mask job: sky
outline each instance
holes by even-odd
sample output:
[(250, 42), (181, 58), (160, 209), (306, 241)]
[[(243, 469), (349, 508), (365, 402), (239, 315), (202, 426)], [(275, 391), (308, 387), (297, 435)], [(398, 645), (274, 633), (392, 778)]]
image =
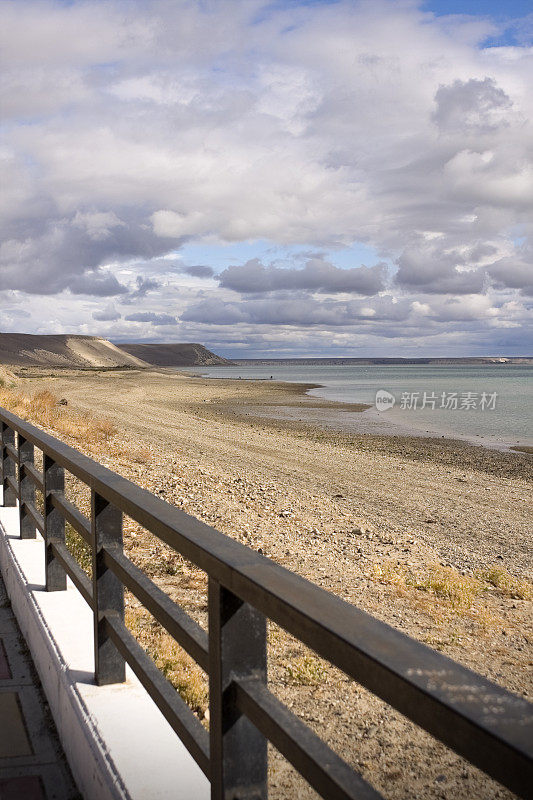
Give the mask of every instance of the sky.
[(228, 357), (533, 355), (533, 7), (530, 0), (364, 0), (263, 2), (259, 0), (0, 0), (1, 62), (0, 331), (99, 335), (115, 341), (196, 341)]

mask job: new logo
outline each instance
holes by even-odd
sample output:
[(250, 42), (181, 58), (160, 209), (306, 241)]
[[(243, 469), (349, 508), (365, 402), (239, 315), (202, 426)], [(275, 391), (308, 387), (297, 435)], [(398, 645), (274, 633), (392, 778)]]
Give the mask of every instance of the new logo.
[(375, 405), (378, 411), (384, 411), (388, 410), (394, 406), (395, 402), (395, 396), (386, 390), (381, 389), (377, 391), (375, 398)]

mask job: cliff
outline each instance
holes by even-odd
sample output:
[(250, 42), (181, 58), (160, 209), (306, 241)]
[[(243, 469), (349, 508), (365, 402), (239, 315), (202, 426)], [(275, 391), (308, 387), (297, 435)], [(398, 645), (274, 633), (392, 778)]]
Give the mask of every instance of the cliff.
[(233, 362), (217, 355), (198, 343), (119, 343), (118, 347), (127, 353), (152, 365), (168, 367), (191, 366), (208, 366), (227, 365)]

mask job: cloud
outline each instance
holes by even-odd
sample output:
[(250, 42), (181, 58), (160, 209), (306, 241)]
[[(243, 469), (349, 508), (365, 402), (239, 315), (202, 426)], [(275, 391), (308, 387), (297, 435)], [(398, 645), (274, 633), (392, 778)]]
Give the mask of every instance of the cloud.
[(482, 267), (476, 267), (476, 261), (481, 258), (488, 252), (486, 248), (478, 248), (461, 252), (454, 250), (447, 251), (431, 242), (415, 244), (405, 250), (398, 260), (399, 269), (395, 277), (399, 286), (413, 290), (436, 294), (470, 294), (482, 291), (486, 280), (485, 271)]
[(180, 272), (197, 278), (206, 279), (210, 278), (214, 276), (214, 270), (210, 266), (204, 265), (185, 265), (180, 268)]
[[(12, 290), (31, 297), (66, 295), (69, 305), (32, 305), (35, 326), (90, 325), (93, 311), (85, 296), (143, 300), (149, 292), (150, 312), (176, 319), (205, 303), (229, 319), (276, 318), (266, 295), (281, 300), (277, 324), (284, 326), (292, 307), (308, 336), (312, 315), (335, 328), (335, 307), (341, 320), (363, 312), (340, 295), (369, 298), (377, 316), (376, 296), (390, 290), (399, 300), (427, 305), (427, 299), (500, 295), (496, 320), (503, 325), (514, 300), (531, 291), (527, 258), (533, 215), (533, 97), (529, 89), (533, 55), (529, 46), (483, 46), (487, 36), (498, 36), (498, 25), (486, 17), (434, 16), (419, 2), (268, 3), (264, 2), (169, 3), (165, 0), (56, 3), (51, 0), (7, 0), (2, 3), (3, 73), (2, 191), (0, 195), (0, 291)], [(232, 264), (194, 300), (182, 290), (179, 274), (199, 279), (216, 277), (208, 259), (183, 266), (169, 256), (194, 243), (221, 248), (216, 266)], [(253, 251), (257, 242), (315, 254), (284, 266)], [(359, 242), (377, 254), (369, 268), (341, 254)], [(225, 248), (237, 245), (247, 251), (243, 258), (224, 258)], [(436, 325), (434, 317), (420, 314), (418, 324)]]
[(114, 228), (119, 227), (124, 227), (125, 223), (118, 218), (114, 212), (88, 212), (82, 213), (78, 211), (73, 218), (71, 223), (74, 228), (78, 228), (82, 230), (88, 235), (89, 239), (100, 241), (109, 238)]
[(177, 324), (177, 319), (173, 316), (164, 313), (146, 312), (138, 312), (125, 317), (126, 321), (143, 322), (148, 322), (155, 326), (160, 326), (173, 325)]
[[(5, 289), (11, 288), (37, 294), (53, 294), (67, 289), (80, 294), (80, 286), (87, 287), (87, 292), (91, 294), (90, 285), (92, 281), (97, 289), (105, 284), (102, 274), (110, 276), (108, 284), (110, 294), (128, 290), (118, 287), (118, 282), (113, 283), (110, 262), (125, 261), (134, 256), (150, 258), (168, 250), (169, 244), (138, 225), (138, 211), (129, 210), (129, 223), (105, 227), (101, 216), (90, 214), (91, 222), (85, 216), (81, 225), (78, 211), (59, 216), (57, 211), (47, 208), (48, 202), (43, 198), (27, 197), (28, 207), (20, 209), (19, 218), (9, 218), (11, 214), (6, 214), (0, 224), (3, 236), (0, 248), (0, 288)], [(7, 185), (3, 196), (8, 197), (13, 188)]]
[(140, 275), (136, 276), (136, 284), (137, 288), (130, 293), (130, 298), (134, 299), (138, 298), (143, 297), (150, 291), (154, 291), (160, 287), (160, 283), (156, 280), (151, 278), (146, 278)]
[(478, 295), (469, 295), (461, 297), (450, 297), (434, 299), (429, 309), (428, 316), (440, 322), (461, 322), (474, 321), (486, 319), (492, 319), (498, 316), (498, 309), (492, 306), (490, 298)]
[(112, 273), (106, 271), (92, 270), (81, 275), (71, 276), (67, 276), (66, 285), (73, 294), (83, 294), (101, 296), (112, 296), (127, 293), (127, 287), (120, 283)]
[(253, 259), (240, 266), (231, 266), (222, 272), (218, 277), (221, 286), (238, 292), (251, 293), (277, 291), (287, 289), (333, 294), (338, 293), (354, 293), (366, 295), (372, 295), (384, 289), (385, 265), (381, 264), (371, 267), (362, 266), (349, 269), (341, 269), (320, 258), (314, 258), (307, 261), (303, 269), (283, 269), (272, 266), (264, 266), (259, 259)]
[(23, 309), (11, 308), (8, 307), (3, 310), (3, 313), (11, 317), (15, 318), (30, 319), (32, 315), (27, 311)]
[(101, 321), (115, 321), (121, 318), (121, 315), (113, 304), (108, 304), (107, 306), (98, 311), (93, 312), (92, 317), (94, 320)]
[(376, 322), (386, 320), (398, 321), (408, 317), (412, 306), (408, 301), (396, 302), (390, 297), (377, 298), (377, 302), (371, 305), (360, 300), (340, 301), (328, 299), (317, 299), (308, 294), (302, 292), (297, 294), (282, 293), (262, 299), (246, 299), (239, 302), (226, 301), (210, 298), (191, 305), (181, 314), (181, 320), (206, 323), (212, 325), (233, 325), (242, 323), (260, 325), (321, 326), (351, 326), (369, 321)]
[(533, 296), (533, 251), (529, 252), (525, 250), (520, 255), (501, 258), (492, 264), (488, 269), (488, 273), (495, 283), (500, 286), (516, 289), (520, 289), (523, 295)]
[(507, 94), (498, 86), (493, 78), (486, 77), (482, 79), (472, 79), (465, 81), (458, 79), (447, 85), (441, 85), (435, 95), (436, 109), (432, 117), (441, 131), (453, 131), (464, 135), (465, 130), (480, 133), (487, 133), (502, 125), (508, 125), (505, 114), (513, 104)]

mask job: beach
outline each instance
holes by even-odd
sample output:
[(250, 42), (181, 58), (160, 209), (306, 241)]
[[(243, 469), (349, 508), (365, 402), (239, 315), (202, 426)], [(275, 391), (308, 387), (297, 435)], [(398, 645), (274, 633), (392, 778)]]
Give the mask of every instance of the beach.
[[(309, 390), (310, 396), (347, 403), (360, 403), (370, 406), (365, 413), (356, 415), (334, 414), (332, 409), (322, 409), (317, 415), (318, 424), (355, 433), (365, 433), (453, 438), (502, 450), (518, 447), (533, 447), (533, 366), (529, 363), (499, 363), (479, 364), (457, 363), (377, 364), (332, 363), (325, 360), (319, 363), (300, 361), (289, 362), (273, 360), (269, 362), (246, 362), (223, 366), (209, 366), (190, 369), (204, 377), (219, 379), (236, 378), (296, 383), (316, 383), (316, 387)], [(376, 406), (376, 397), (387, 398), (387, 404)], [(294, 417), (294, 409), (284, 412), (289, 418)]]
[[(199, 378), (164, 369), (151, 371), (27, 372), (20, 387), (31, 394), (46, 389), (67, 401), (67, 409), (108, 419), (116, 429), (107, 452), (100, 453), (97, 459), (177, 506), (379, 618), (519, 694), (532, 697), (531, 553), (533, 522), (530, 502), (533, 458), (525, 453), (505, 453), (448, 439), (358, 432), (331, 420), (361, 416), (366, 406), (328, 401), (306, 394), (311, 385)], [(513, 796), (425, 734), (272, 626), (270, 679), (273, 690), (370, 781), (390, 798), (501, 798)], [(193, 566), (173, 574), (165, 567), (166, 549), (147, 543), (140, 532), (126, 528), (126, 547), (131, 558), (145, 567), (149, 562), (154, 579), (205, 625), (205, 583)], [(272, 759), (272, 797), (313, 797), (280, 756)]]

